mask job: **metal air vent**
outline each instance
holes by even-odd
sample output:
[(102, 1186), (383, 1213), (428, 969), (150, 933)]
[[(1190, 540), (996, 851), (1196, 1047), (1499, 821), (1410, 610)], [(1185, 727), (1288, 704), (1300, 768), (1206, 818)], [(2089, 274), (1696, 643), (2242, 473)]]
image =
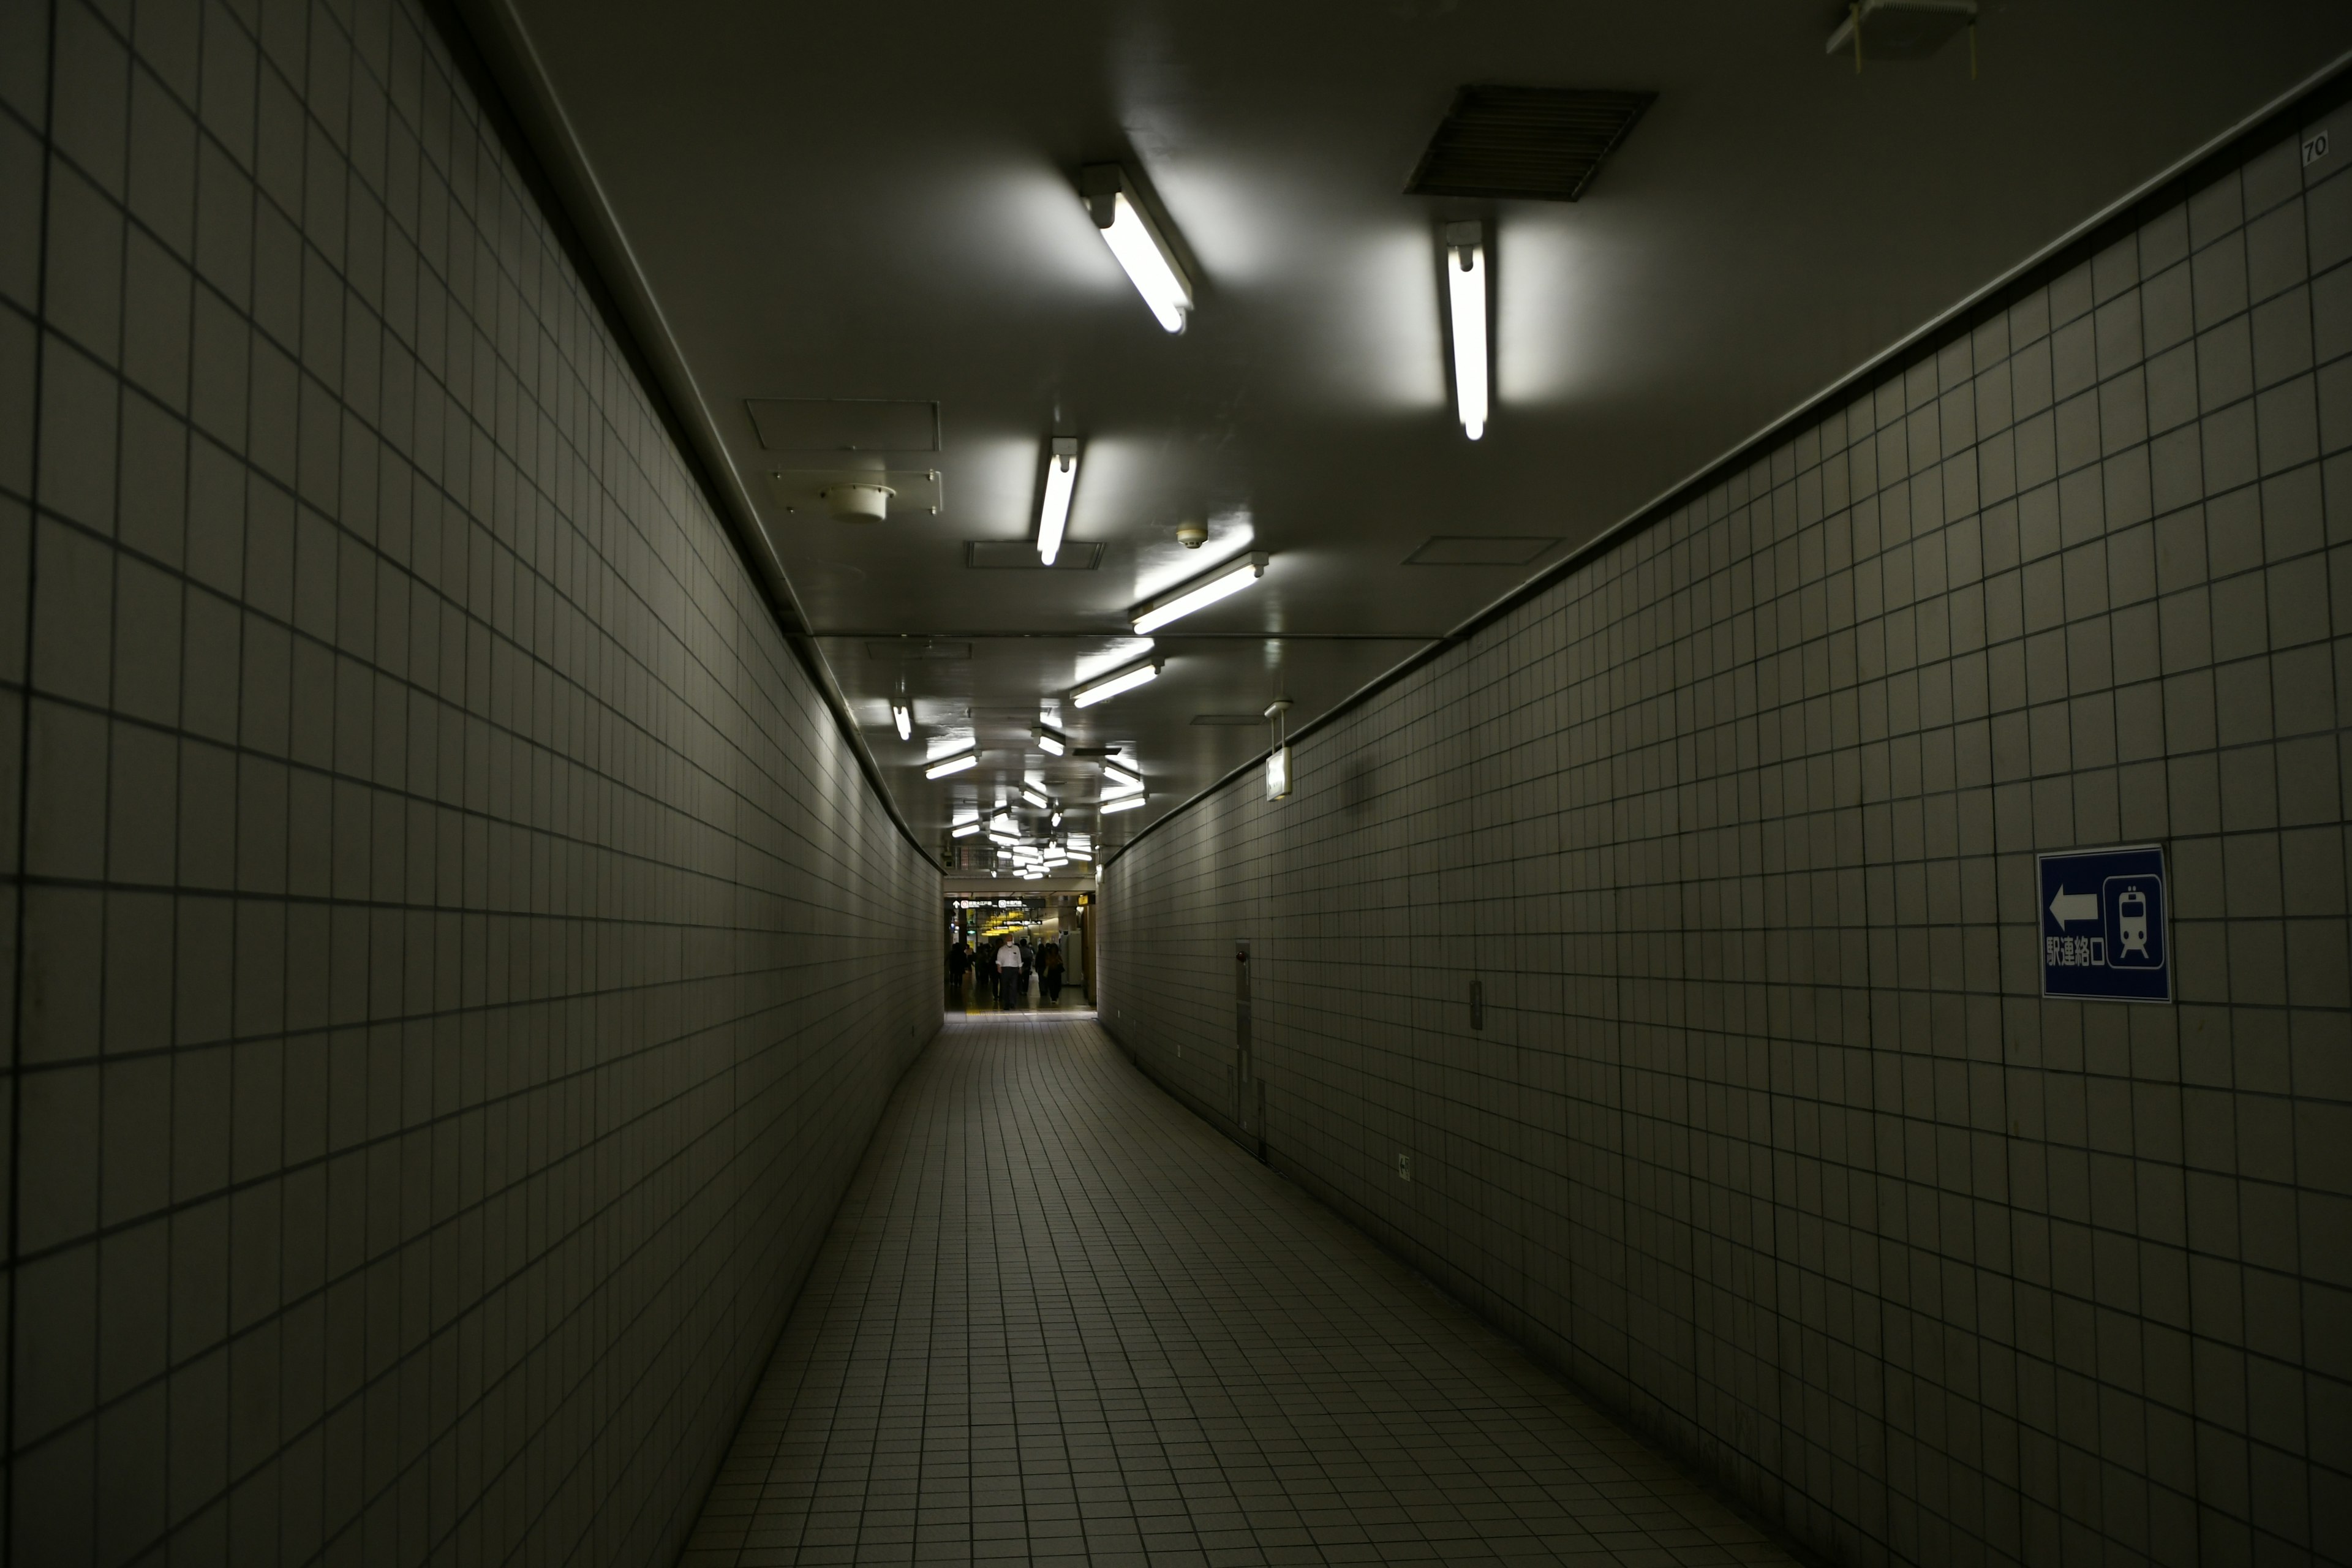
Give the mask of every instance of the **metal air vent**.
[(761, 447), (781, 452), (918, 453), (940, 451), (939, 405), (934, 401), (829, 398), (749, 399), (746, 405)]
[(1404, 188), (1407, 194), (1575, 202), (1585, 193), (1604, 159), (1619, 145), (1657, 95), (1650, 91), (1470, 85), (1462, 87)]
[(1039, 570), (1095, 570), (1098, 565), (1106, 547), (1102, 542), (1065, 541), (1055, 563), (1049, 567), (1040, 560), (1034, 542), (1028, 540), (966, 541), (965, 564), (969, 569)]
[(892, 641), (870, 641), (866, 644), (868, 658), (884, 661), (919, 659), (963, 660), (971, 658), (972, 645), (968, 641), (917, 637), (907, 637)]
[(1529, 563), (1559, 543), (1558, 538), (1528, 536), (1432, 536), (1404, 559), (1407, 565), (1521, 565)]

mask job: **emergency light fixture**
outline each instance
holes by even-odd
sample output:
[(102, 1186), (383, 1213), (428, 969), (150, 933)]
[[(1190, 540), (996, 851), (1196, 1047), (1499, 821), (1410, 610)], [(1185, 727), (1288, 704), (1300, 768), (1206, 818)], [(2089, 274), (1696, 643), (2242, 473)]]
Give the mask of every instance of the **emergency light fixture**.
[(1447, 223), (1444, 236), (1457, 414), (1469, 440), (1480, 440), (1488, 417), (1489, 345), (1486, 304), (1487, 281), (1482, 222)]
[(1156, 658), (1118, 671), (1073, 691), (1070, 701), (1080, 709), (1090, 707), (1155, 679), (1160, 672), (1162, 661)]
[(1265, 765), (1265, 797), (1269, 802), (1283, 800), (1290, 793), (1292, 774), (1290, 748), (1284, 735), (1284, 720), (1293, 702), (1286, 697), (1276, 697), (1265, 711), (1272, 729), (1269, 751)]
[(1149, 634), (1174, 621), (1223, 599), (1249, 586), (1263, 575), (1271, 557), (1261, 552), (1242, 555), (1193, 585), (1133, 613), (1132, 630), (1139, 636)]
[(1192, 288), (1165, 239), (1143, 210), (1124, 169), (1118, 164), (1089, 165), (1081, 172), (1081, 194), (1105, 241), (1162, 328), (1171, 333), (1181, 332), (1194, 303)]

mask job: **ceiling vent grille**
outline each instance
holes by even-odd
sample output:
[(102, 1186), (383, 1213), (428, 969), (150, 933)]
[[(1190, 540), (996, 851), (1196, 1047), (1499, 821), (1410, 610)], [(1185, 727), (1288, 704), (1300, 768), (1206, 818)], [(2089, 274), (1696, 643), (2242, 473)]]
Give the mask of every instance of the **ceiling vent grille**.
[(966, 541), (965, 563), (968, 569), (1091, 571), (1098, 567), (1106, 547), (1102, 542), (1065, 542), (1055, 562), (1049, 565), (1040, 558), (1034, 541), (1025, 540)]
[(1472, 85), (1462, 87), (1407, 184), (1406, 194), (1575, 202), (1586, 192), (1601, 163), (1621, 143), (1657, 94), (1646, 91)]
[(1560, 542), (1557, 537), (1515, 536), (1432, 536), (1405, 558), (1404, 565), (1522, 565), (1529, 563)]

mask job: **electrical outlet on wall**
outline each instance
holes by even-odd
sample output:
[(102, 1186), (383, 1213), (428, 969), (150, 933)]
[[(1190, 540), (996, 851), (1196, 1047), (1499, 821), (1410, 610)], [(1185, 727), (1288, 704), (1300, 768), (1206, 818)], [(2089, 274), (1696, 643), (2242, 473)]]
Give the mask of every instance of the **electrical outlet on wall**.
[(1396, 1157), (1397, 1176), (1401, 1181), (1409, 1182), (1412, 1180), (1412, 1155), (1406, 1152), (1399, 1152)]

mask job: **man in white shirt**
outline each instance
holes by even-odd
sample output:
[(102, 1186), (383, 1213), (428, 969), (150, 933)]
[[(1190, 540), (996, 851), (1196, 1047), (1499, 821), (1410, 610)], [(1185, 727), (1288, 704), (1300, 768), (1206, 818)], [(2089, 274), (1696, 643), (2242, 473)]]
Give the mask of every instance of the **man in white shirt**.
[(1020, 991), (1024, 967), (1023, 953), (1016, 942), (1007, 940), (999, 947), (996, 959), (998, 969), (1001, 1005), (1009, 1008), (1014, 1005), (1016, 994)]

